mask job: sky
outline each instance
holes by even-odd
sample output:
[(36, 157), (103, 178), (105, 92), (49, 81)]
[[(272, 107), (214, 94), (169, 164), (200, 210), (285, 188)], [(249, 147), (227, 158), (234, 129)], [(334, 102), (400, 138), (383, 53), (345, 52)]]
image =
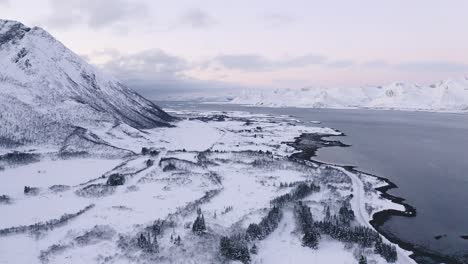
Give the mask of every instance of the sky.
[(205, 87), (244, 87), (283, 88), (382, 85), (397, 81), (425, 83), (468, 75), (468, 0), (329, 0), (325, 1), (305, 0), (238, 0), (234, 1), (206, 0), (152, 0), (0, 0), (0, 18), (20, 21), (26, 25), (43, 27), (68, 47), (91, 63), (127, 82), (142, 89), (199, 89)]

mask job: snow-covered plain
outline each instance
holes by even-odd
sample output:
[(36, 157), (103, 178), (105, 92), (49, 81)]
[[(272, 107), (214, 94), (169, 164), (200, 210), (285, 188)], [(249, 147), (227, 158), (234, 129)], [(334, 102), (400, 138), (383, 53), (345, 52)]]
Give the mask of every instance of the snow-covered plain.
[(359, 108), (382, 109), (410, 110), (423, 111), (468, 112), (468, 77), (463, 78), (443, 81), (430, 85), (420, 85), (396, 82), (385, 86), (352, 87), (346, 88), (313, 88), (291, 89), (253, 89), (243, 90), (240, 95), (234, 97), (229, 103), (273, 107), (292, 107), (315, 108)]
[[(173, 113), (185, 117), (171, 127), (138, 130), (120, 126), (114, 127), (103, 126), (94, 132), (111, 147), (106, 152), (113, 152), (112, 159), (93, 154), (93, 148), (101, 150), (99, 145), (90, 145), (85, 157), (63, 157), (47, 148), (37, 148), (31, 151), (40, 155), (40, 161), (27, 164), (8, 164), (0, 174), (1, 181), (0, 194), (9, 195), (9, 202), (0, 204), (0, 263), (218, 263), (227, 261), (220, 253), (219, 242), (221, 237), (243, 232), (250, 223), (258, 223), (267, 213), (272, 199), (292, 191), (294, 186), (282, 187), (282, 183), (308, 182), (320, 186), (320, 190), (303, 198), (302, 202), (310, 207), (315, 220), (323, 220), (325, 207), (329, 206), (332, 214), (336, 214), (343, 203), (349, 200), (356, 217), (352, 225), (370, 227), (369, 220), (375, 212), (388, 208), (403, 210), (402, 206), (381, 198), (379, 192), (364, 186), (381, 186), (385, 182), (364, 174), (353, 174), (338, 167), (317, 164), (313, 162), (299, 163), (288, 158), (295, 150), (286, 144), (303, 133), (340, 135), (332, 129), (307, 125), (286, 116), (253, 115), (243, 112), (186, 112)], [(356, 245), (350, 246), (323, 235), (316, 250), (303, 246), (290, 204), (283, 209), (283, 217), (277, 229), (263, 240), (257, 242), (258, 255), (251, 254), (252, 263), (355, 263), (362, 253), (370, 263), (387, 263), (370, 249), (363, 250)], [(138, 245), (137, 238), (149, 228), (154, 228), (154, 222), (159, 219), (165, 223), (157, 237), (158, 252), (145, 252)], [(200, 208), (206, 223), (206, 230), (201, 236), (191, 231), (192, 224), (197, 217), (197, 208)], [(408, 252), (398, 249), (398, 263), (413, 263)], [(107, 182), (115, 174), (123, 175), (125, 179), (122, 185), (113, 186)], [(74, 215), (66, 221), (58, 223), (50, 220), (59, 219), (65, 214)], [(38, 187), (36, 192), (23, 193), (23, 186)], [(179, 245), (173, 241), (178, 235), (182, 239)], [(143, 147), (149, 148), (141, 153)]]

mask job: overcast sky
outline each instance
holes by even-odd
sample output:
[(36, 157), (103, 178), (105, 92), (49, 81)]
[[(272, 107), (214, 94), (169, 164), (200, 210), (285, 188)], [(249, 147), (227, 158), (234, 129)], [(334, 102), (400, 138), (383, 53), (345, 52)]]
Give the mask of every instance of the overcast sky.
[(385, 84), (395, 81), (407, 81), (425, 83), (443, 79), (468, 75), (468, 0), (319, 0), (238, 0), (234, 1), (212, 0), (175, 0), (171, 1), (121, 0), (0, 0), (0, 18), (18, 20), (29, 26), (41, 26), (74, 51), (91, 62), (123, 79), (144, 83), (178, 81), (186, 85), (190, 83), (228, 83), (236, 85), (267, 87), (340, 86), (353, 86), (371, 84)]

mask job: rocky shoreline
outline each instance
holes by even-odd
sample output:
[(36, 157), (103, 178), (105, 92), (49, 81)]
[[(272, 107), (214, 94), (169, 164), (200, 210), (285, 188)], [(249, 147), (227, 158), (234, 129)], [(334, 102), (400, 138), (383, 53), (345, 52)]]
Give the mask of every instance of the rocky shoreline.
[[(405, 208), (403, 211), (392, 209), (386, 209), (373, 214), (370, 223), (376, 230), (392, 243), (396, 244), (402, 249), (413, 252), (410, 257), (418, 263), (462, 263), (467, 259), (459, 259), (449, 256), (445, 256), (427, 249), (402, 240), (392, 233), (385, 231), (382, 227), (392, 216), (415, 217), (417, 213), (416, 208), (406, 203), (404, 198), (395, 196), (388, 193), (391, 189), (399, 188), (398, 186), (386, 178), (357, 170), (354, 166), (346, 166), (327, 163), (313, 159), (316, 155), (317, 150), (324, 147), (350, 147), (350, 145), (345, 144), (338, 140), (331, 140), (323, 139), (334, 135), (321, 134), (323, 135), (305, 133), (296, 138), (294, 142), (290, 142), (288, 145), (300, 151), (291, 155), (292, 159), (308, 160), (320, 164), (338, 166), (352, 173), (363, 173), (374, 177), (386, 183), (386, 185), (374, 188), (382, 195), (380, 196), (394, 203), (401, 205)], [(340, 136), (346, 136), (343, 132)]]

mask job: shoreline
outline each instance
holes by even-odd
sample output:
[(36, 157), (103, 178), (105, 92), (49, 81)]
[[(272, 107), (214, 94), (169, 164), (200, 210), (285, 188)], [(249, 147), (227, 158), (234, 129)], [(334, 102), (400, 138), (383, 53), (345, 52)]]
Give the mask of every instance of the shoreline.
[(209, 101), (205, 102), (201, 101), (200, 104), (204, 104), (208, 105), (212, 104), (225, 105), (235, 105), (243, 107), (253, 107), (276, 108), (288, 108), (307, 109), (322, 110), (320, 109), (337, 110), (365, 110), (386, 111), (390, 111), (413, 112), (421, 112), (434, 113), (457, 114), (468, 114), (468, 110), (446, 110), (426, 109), (404, 108), (400, 108), (394, 107), (396, 108), (382, 107), (359, 107), (353, 106), (345, 107), (347, 106), (339, 107), (317, 107), (305, 106), (283, 105), (279, 105), (257, 104), (241, 103), (223, 102), (217, 102)]
[[(336, 135), (330, 135), (326, 134), (320, 135), (314, 135), (303, 133), (292, 142), (287, 144), (300, 152), (292, 154), (289, 158), (298, 159), (304, 161), (311, 161), (315, 163), (320, 164), (339, 167), (353, 174), (360, 173), (374, 177), (384, 182), (384, 186), (377, 187), (373, 188), (380, 193), (381, 197), (404, 207), (404, 211), (392, 209), (386, 209), (373, 213), (369, 222), (374, 228), (379, 233), (392, 243), (397, 244), (401, 249), (412, 252), (409, 257), (418, 263), (428, 263), (429, 260), (434, 263), (458, 263), (458, 261), (452, 257), (442, 255), (408, 242), (403, 241), (393, 234), (385, 231), (381, 228), (392, 216), (411, 217), (416, 217), (417, 213), (416, 208), (406, 203), (404, 198), (395, 196), (388, 193), (389, 190), (398, 188), (398, 186), (385, 177), (367, 173), (356, 169), (357, 166), (333, 164), (313, 159), (316, 155), (317, 150), (324, 147), (350, 147), (350, 145), (345, 144), (337, 140), (328, 140), (324, 138), (332, 136), (347, 136), (343, 133)], [(313, 143), (305, 147), (300, 144), (306, 136)], [(338, 132), (342, 132), (335, 129)]]

